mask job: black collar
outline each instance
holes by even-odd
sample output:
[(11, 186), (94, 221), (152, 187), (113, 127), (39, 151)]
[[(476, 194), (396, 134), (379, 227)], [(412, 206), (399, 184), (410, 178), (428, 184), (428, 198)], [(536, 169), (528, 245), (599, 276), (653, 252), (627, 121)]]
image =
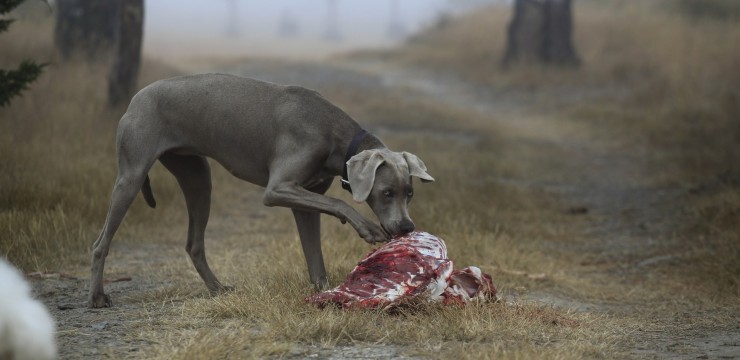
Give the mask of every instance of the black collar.
[(368, 134), (368, 132), (361, 128), (358, 133), (356, 133), (351, 142), (348, 148), (346, 153), (345, 158), (342, 177), (340, 181), (342, 188), (352, 193), (352, 191), (348, 177), (347, 167), (346, 163), (354, 156), (357, 154), (358, 147)]

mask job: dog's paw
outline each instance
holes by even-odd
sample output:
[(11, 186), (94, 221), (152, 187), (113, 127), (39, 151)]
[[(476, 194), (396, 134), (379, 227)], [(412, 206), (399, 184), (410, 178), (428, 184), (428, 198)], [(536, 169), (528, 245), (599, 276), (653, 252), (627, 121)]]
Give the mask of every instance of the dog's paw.
[(316, 291), (323, 291), (329, 289), (329, 284), (327, 279), (324, 275), (318, 279), (312, 282)]
[(387, 242), (390, 240), (389, 235), (379, 226), (374, 224), (370, 224), (372, 225), (364, 227), (357, 232), (367, 243), (372, 244)]
[(225, 293), (232, 292), (236, 289), (235, 288), (234, 286), (218, 284), (217, 286), (209, 291), (211, 296), (217, 296)]
[(87, 305), (91, 308), (105, 308), (110, 307), (112, 306), (112, 302), (109, 296), (103, 293), (99, 294), (95, 294), (91, 296)]

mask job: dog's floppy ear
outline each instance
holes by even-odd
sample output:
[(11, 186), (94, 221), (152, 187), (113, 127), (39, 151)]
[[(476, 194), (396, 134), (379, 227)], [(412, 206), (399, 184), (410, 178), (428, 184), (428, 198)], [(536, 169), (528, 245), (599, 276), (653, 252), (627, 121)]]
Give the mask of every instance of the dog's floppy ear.
[(434, 178), (427, 173), (427, 169), (424, 163), (416, 155), (406, 152), (401, 152), (408, 165), (410, 176), (415, 176), (420, 178), (422, 182), (433, 182)]
[(352, 189), (353, 200), (357, 202), (362, 202), (367, 199), (372, 189), (375, 179), (375, 174), (377, 169), (385, 160), (379, 150), (375, 149), (371, 150), (365, 150), (354, 156), (346, 163), (349, 183)]

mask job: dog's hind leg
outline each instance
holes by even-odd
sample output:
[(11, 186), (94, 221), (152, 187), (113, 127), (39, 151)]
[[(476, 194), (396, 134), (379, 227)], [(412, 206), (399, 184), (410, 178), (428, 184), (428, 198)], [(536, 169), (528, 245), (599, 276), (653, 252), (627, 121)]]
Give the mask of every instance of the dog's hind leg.
[(209, 217), (211, 196), (211, 182), (210, 167), (206, 159), (200, 156), (190, 156), (165, 153), (159, 159), (162, 163), (176, 178), (181, 188), (185, 198), (189, 217), (186, 249), (197, 271), (205, 283), (210, 293), (214, 295), (230, 288), (221, 284), (213, 273), (208, 264), (206, 258), (204, 240), (205, 231)]
[(103, 228), (99, 236), (93, 245), (91, 276), (91, 281), (88, 301), (91, 308), (111, 307), (111, 300), (104, 292), (104, 269), (105, 259), (108, 253), (112, 239), (137, 194), (141, 190), (153, 160), (146, 165), (133, 167), (119, 165), (119, 172), (114, 187), (109, 208)]

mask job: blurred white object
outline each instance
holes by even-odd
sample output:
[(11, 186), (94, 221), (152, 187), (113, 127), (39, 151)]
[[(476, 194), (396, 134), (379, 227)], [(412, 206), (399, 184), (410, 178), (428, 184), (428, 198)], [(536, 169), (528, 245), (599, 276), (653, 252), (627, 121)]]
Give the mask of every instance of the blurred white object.
[(55, 323), (48, 311), (41, 302), (32, 298), (30, 287), (21, 273), (4, 259), (0, 257), (0, 359), (25, 360), (38, 360), (55, 359), (57, 354), (54, 334), (55, 330)]

